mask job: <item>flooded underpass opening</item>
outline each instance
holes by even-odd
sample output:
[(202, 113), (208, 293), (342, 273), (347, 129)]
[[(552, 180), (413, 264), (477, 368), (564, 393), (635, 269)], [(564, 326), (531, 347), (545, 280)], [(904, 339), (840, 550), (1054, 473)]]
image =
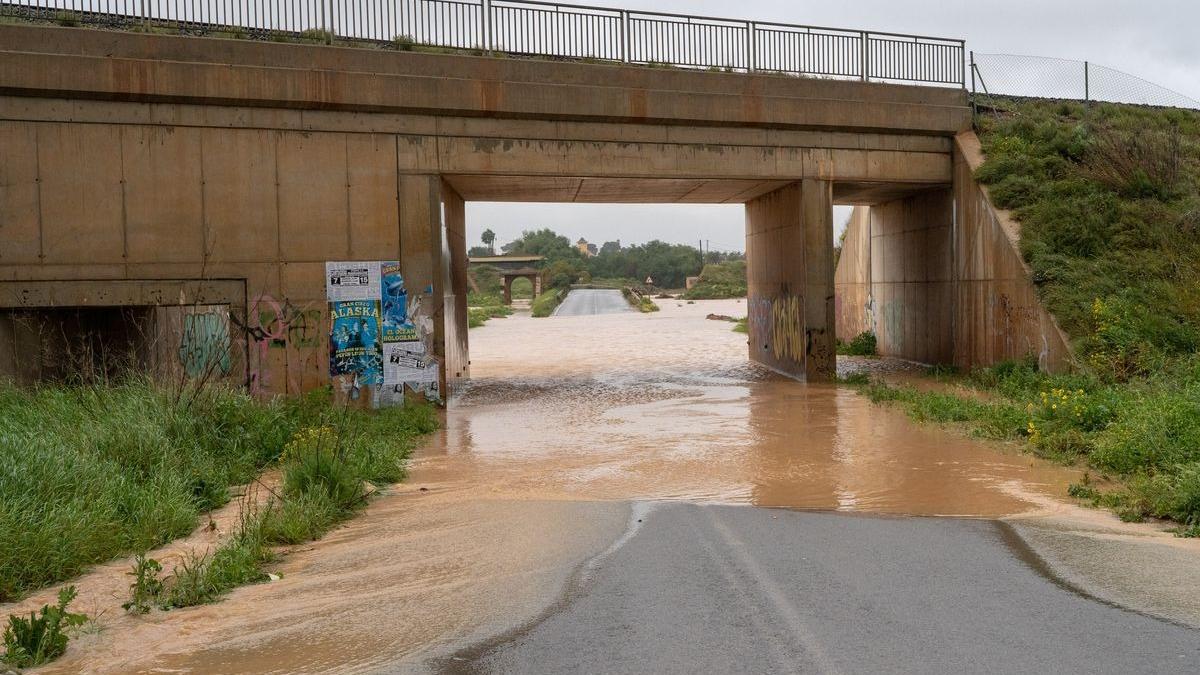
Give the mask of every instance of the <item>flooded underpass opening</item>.
[(748, 360), (745, 334), (734, 332), (730, 322), (707, 319), (707, 315), (745, 316), (746, 300), (657, 300), (661, 312), (534, 318), (523, 312), (471, 332), (472, 378), (447, 405), (444, 428), (414, 459), (413, 479), (423, 484), (480, 488), (510, 498), (654, 500), (679, 499), (784, 507), (927, 515), (1005, 516), (1033, 507), (1021, 494), (1061, 495), (1077, 472), (1030, 458), (1013, 448), (977, 441), (951, 431), (916, 425), (898, 411), (874, 405), (852, 388), (829, 383), (806, 383), (773, 372)]
[[(693, 500), (765, 506), (923, 515), (1005, 516), (1031, 509), (1028, 494), (1061, 495), (1077, 472), (1030, 458), (1017, 450), (938, 428), (917, 426), (898, 411), (874, 405), (852, 388), (827, 380), (805, 382), (777, 371), (775, 359), (752, 358), (761, 349), (786, 360), (789, 345), (755, 344), (764, 329), (751, 306), (767, 282), (789, 284), (789, 262), (766, 248), (778, 244), (810, 251), (799, 276), (806, 284), (815, 260), (810, 250), (838, 241), (840, 232), (861, 212), (843, 206), (833, 215), (834, 194), (855, 204), (899, 197), (897, 190), (834, 190), (826, 198), (828, 237), (755, 239), (765, 223), (781, 230), (792, 226), (773, 214), (806, 209), (805, 192), (772, 185), (661, 186), (650, 181), (600, 183), (564, 180), (551, 186), (587, 203), (558, 204), (544, 215), (527, 202), (532, 223), (555, 223), (565, 208), (591, 210), (605, 197), (623, 194), (629, 203), (674, 190), (748, 204), (725, 212), (721, 241), (745, 241), (751, 286), (750, 298), (690, 301), (680, 297), (656, 297), (660, 312), (595, 310), (598, 291), (574, 290), (559, 313), (536, 319), (526, 309), (469, 331), (469, 378), (457, 386), (447, 405), (444, 429), (418, 453), (413, 465), (414, 480), (448, 488), (479, 489), (511, 499)], [(522, 197), (547, 194), (551, 187), (478, 176), (447, 179), (466, 202), (464, 232), (475, 239), (499, 204), (472, 204), (472, 200), (526, 201)], [(845, 359), (836, 368), (881, 371), (914, 367), (897, 359)], [(795, 293), (796, 316), (775, 310), (765, 321), (807, 320), (803, 293)], [(666, 230), (672, 216), (666, 211), (644, 229), (644, 240)], [(568, 228), (563, 234), (587, 256), (587, 240)], [(749, 335), (722, 318), (746, 319)], [(800, 355), (800, 370), (811, 368), (812, 354)]]

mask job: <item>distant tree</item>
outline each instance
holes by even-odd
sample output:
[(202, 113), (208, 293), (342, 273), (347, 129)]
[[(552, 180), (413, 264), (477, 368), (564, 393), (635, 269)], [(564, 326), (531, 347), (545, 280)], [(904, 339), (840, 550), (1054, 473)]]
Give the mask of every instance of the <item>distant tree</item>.
[(494, 255), (494, 244), (496, 236), (494, 232), (489, 228), (484, 230), (481, 237), (482, 241), (488, 248), (492, 255)]
[(494, 250), (493, 250), (486, 246), (472, 246), (467, 253), (468, 257), (486, 257), (494, 255)]
[(621, 251), (621, 246), (619, 241), (609, 241), (603, 243), (599, 250), (599, 255), (615, 255)]
[(546, 257), (546, 265), (560, 260), (567, 261), (574, 265), (581, 263), (583, 258), (582, 254), (566, 237), (562, 236), (547, 228), (534, 231), (525, 231), (520, 238), (503, 246), (502, 249), (505, 253), (519, 255), (540, 255)]

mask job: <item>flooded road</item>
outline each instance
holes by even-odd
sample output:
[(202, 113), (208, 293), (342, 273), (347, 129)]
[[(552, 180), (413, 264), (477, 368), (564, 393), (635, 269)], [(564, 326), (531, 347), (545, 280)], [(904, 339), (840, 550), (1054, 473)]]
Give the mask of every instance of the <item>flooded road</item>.
[[(317, 542), (293, 548), (271, 569), (281, 580), (237, 589), (218, 604), (132, 617), (121, 612), (130, 561), (115, 562), (80, 580), (80, 609), (102, 616), (102, 630), (81, 636), (47, 673), (227, 673), (496, 671), (537, 672), (522, 655), (573, 650), (571, 626), (611, 626), (614, 631), (588, 644), (595, 654), (614, 653), (673, 596), (697, 599), (694, 628), (724, 616), (721, 588), (733, 583), (763, 601), (739, 606), (769, 657), (787, 656), (786, 640), (827, 635), (806, 629), (808, 607), (832, 602), (828, 620), (882, 620), (871, 629), (931, 640), (962, 603), (1017, 620), (1023, 610), (1006, 594), (1013, 574), (1029, 595), (1051, 597), (1039, 612), (1072, 612), (1080, 592), (1182, 621), (1200, 617), (1200, 594), (1180, 584), (1200, 573), (1200, 550), (1147, 526), (1123, 525), (1107, 513), (1087, 512), (1063, 502), (1066, 487), (1080, 472), (931, 426), (916, 426), (895, 410), (873, 405), (844, 386), (808, 385), (777, 376), (747, 362), (746, 336), (705, 315), (745, 316), (745, 301), (661, 301), (659, 313), (495, 319), (470, 333), (472, 377), (447, 408), (444, 426), (414, 456), (408, 481), (390, 489), (361, 515)], [(857, 596), (835, 612), (836, 597), (806, 598), (797, 588), (825, 594), (856, 586), (914, 585), (918, 579), (929, 602), (901, 609), (886, 593)], [(892, 535), (875, 537), (875, 524), (830, 533), (822, 520), (787, 520), (794, 528), (772, 537), (777, 511), (750, 507), (835, 511), (843, 523), (877, 522)], [(807, 546), (831, 547), (820, 558), (837, 583), (815, 588)], [(912, 633), (886, 631), (911, 613), (934, 614)], [(1038, 554), (982, 518), (1008, 520), (1006, 531), (1043, 546)], [(930, 544), (888, 528), (889, 521), (928, 533)], [(1029, 640), (1066, 639), (1033, 622)], [(757, 533), (752, 547), (740, 538), (740, 521)], [(843, 563), (873, 556), (876, 571)], [(1092, 626), (1121, 623), (1102, 611)], [(1153, 619), (1133, 636), (1157, 635)], [(652, 640), (638, 646), (656, 654), (663, 647)], [(597, 672), (596, 663), (577, 662), (580, 672)], [(905, 519), (909, 516), (965, 516), (961, 519)], [(937, 551), (962, 546), (963, 555), (944, 556)], [(959, 630), (945, 646), (971, 638)], [(620, 608), (596, 600), (612, 595)]]
[(1078, 473), (935, 428), (913, 425), (901, 412), (876, 406), (847, 387), (802, 384), (748, 363), (746, 336), (731, 331), (732, 323), (704, 319), (708, 313), (744, 316), (744, 301), (710, 301), (692, 304), (662, 299), (659, 313), (498, 320), (471, 334), (472, 380), (449, 408), (445, 427), (414, 462), (414, 480), (444, 484), (475, 483), (509, 497), (595, 499), (683, 499), (735, 504), (925, 515), (1004, 516), (1033, 507), (1019, 492), (1060, 496)]

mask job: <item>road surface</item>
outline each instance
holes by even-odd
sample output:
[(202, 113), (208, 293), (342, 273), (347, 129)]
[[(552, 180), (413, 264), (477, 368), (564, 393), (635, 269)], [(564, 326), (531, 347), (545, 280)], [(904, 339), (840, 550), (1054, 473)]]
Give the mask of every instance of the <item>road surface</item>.
[(582, 568), (560, 602), (534, 623), (489, 642), (467, 649), (442, 664), (443, 671), (483, 673), (894, 673), (1200, 673), (1200, 632), (1102, 603), (1080, 594), (1043, 574), (1037, 560), (1004, 525), (984, 520), (878, 517), (733, 506), (641, 503), (650, 510), (635, 514), (625, 538)]
[(631, 307), (619, 290), (594, 289), (573, 289), (554, 312), (552, 316), (577, 316), (619, 313), (632, 311)]

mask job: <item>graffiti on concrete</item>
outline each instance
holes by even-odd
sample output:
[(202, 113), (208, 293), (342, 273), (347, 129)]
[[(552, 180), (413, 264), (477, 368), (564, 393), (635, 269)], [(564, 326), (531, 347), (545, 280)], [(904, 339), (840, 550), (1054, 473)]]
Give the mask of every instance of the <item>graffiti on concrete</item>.
[(320, 343), (322, 315), (321, 310), (305, 306), (297, 306), (287, 299), (279, 301), (266, 293), (253, 298), (247, 312), (247, 321), (243, 323), (231, 317), (244, 336), (250, 358), (248, 370), (248, 387), (253, 394), (267, 391), (270, 385), (270, 349), (299, 349), (298, 364), (316, 367), (316, 349)]
[(228, 315), (222, 312), (212, 311), (211, 312), (184, 314), (183, 319), (182, 332), (178, 355), (185, 372), (189, 377), (197, 378), (219, 374), (224, 375), (230, 372), (230, 350), (231, 344)]
[(798, 363), (804, 363), (805, 345), (805, 338), (803, 334), (803, 297), (787, 294), (783, 294), (772, 301), (772, 325), (771, 342), (775, 359), (788, 360)]
[(803, 363), (804, 359), (806, 338), (803, 331), (803, 308), (804, 302), (802, 297), (785, 292), (775, 298), (752, 297), (748, 304), (748, 321), (752, 338), (762, 341), (761, 349), (771, 353), (776, 360), (790, 360), (796, 363)]

